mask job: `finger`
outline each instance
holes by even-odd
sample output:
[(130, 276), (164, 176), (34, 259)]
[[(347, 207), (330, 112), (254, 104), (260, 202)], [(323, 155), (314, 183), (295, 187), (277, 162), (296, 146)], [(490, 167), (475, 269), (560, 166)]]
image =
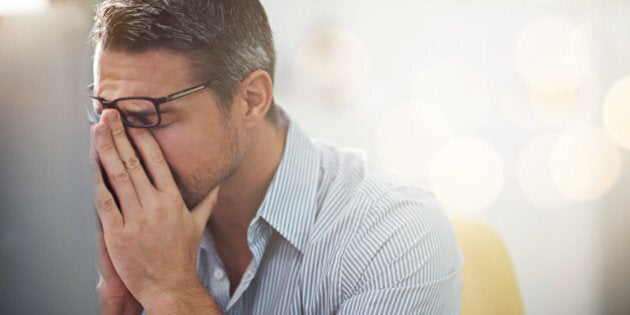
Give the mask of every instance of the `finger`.
[[(90, 152), (90, 163), (93, 179), (93, 202), (96, 209), (102, 231), (109, 231), (123, 225), (123, 219), (121, 214), (116, 205), (114, 198), (106, 186), (102, 176), (100, 164), (97, 153), (94, 147), (94, 143), (92, 141)], [(94, 134), (94, 129), (92, 129), (92, 134)]]
[(155, 188), (160, 191), (165, 192), (173, 191), (177, 189), (173, 176), (159, 145), (153, 136), (147, 129), (141, 128), (130, 128), (129, 133), (142, 157), (146, 168), (153, 181)]
[[(127, 136), (118, 111), (106, 111), (103, 116), (106, 125), (110, 128), (113, 141), (122, 162), (135, 188), (137, 195), (141, 196), (146, 194), (151, 195), (154, 191), (153, 187), (136, 154)], [(142, 199), (143, 198), (139, 198), (141, 203)]]
[(100, 276), (98, 285), (101, 286), (105, 284), (107, 279), (117, 278), (118, 276), (116, 272), (110, 257), (105, 241), (104, 235), (101, 232), (97, 237), (97, 244), (98, 254), (97, 265), (99, 276)]
[(203, 231), (208, 221), (213, 209), (216, 204), (218, 197), (219, 186), (217, 186), (206, 196), (202, 202), (195, 207), (191, 212), (196, 223), (198, 227), (198, 231)]
[(134, 186), (130, 179), (130, 177), (121, 160), (118, 152), (112, 139), (111, 131), (106, 124), (100, 123), (94, 127), (93, 139), (98, 157), (101, 164), (105, 170), (106, 175), (110, 185), (113, 189), (119, 202), (123, 215), (127, 215), (132, 213), (140, 208), (140, 203)]
[[(101, 184), (105, 184), (102, 176), (102, 172), (99, 159), (98, 160), (98, 155), (94, 146), (94, 142), (92, 141), (91, 140), (90, 146), (90, 150), (89, 154), (90, 160), (90, 167), (92, 171), (93, 185)], [(91, 130), (91, 137), (93, 137), (93, 135), (94, 129), (93, 131), (94, 125)]]
[(108, 256), (108, 252), (105, 244), (104, 235), (101, 229), (97, 234), (96, 237), (96, 243), (98, 258), (99, 258), (97, 261), (99, 270), (103, 270), (103, 264)]

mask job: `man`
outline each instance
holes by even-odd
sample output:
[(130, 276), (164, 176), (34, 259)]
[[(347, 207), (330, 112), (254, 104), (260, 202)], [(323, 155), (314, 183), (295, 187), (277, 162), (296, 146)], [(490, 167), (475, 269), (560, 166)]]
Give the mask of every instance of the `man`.
[(401, 186), (370, 171), (362, 158), (327, 145), (312, 142), (274, 102), (272, 94), (275, 58), (272, 37), (265, 12), (258, 0), (107, 0), (99, 6), (93, 33), (95, 46), (92, 144), (94, 172), (94, 203), (102, 226), (99, 293), (104, 314), (137, 314), (143, 309), (150, 314), (331, 314), (455, 314), (459, 312), (461, 256), (447, 219), (430, 195), (416, 188)]

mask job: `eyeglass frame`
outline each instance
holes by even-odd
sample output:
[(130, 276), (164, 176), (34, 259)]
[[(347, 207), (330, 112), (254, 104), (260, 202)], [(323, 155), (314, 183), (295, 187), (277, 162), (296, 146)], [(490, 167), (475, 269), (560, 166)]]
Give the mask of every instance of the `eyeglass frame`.
[[(135, 128), (151, 128), (159, 126), (161, 123), (161, 116), (160, 105), (183, 97), (202, 90), (209, 86), (216, 85), (221, 82), (217, 80), (211, 81), (176, 92), (170, 94), (166, 96), (156, 98), (141, 96), (122, 97), (109, 101), (108, 101), (101, 97), (92, 95), (87, 96), (92, 99), (99, 101), (104, 109), (114, 109), (121, 113), (121, 120), (125, 126)], [(154, 124), (148, 125), (139, 125), (128, 122), (125, 116), (118, 107), (117, 102), (126, 100), (142, 100), (149, 101), (154, 105), (157, 116), (157, 120)], [(92, 112), (100, 118), (101, 114), (96, 114), (93, 108), (88, 108), (88, 117), (92, 123), (97, 123), (92, 120)]]

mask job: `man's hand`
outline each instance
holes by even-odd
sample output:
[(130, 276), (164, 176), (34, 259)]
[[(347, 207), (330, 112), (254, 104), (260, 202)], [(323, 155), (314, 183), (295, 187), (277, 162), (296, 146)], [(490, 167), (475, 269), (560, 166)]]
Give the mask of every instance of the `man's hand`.
[(142, 310), (140, 303), (133, 297), (117, 274), (114, 268), (104, 243), (102, 229), (98, 234), (98, 248), (99, 252), (98, 263), (100, 278), (97, 289), (101, 303), (101, 310), (102, 314), (140, 314)]
[[(128, 132), (144, 162), (144, 169), (126, 135), (118, 112), (114, 110), (104, 110), (101, 122), (92, 127), (92, 140), (98, 160), (101, 164), (113, 191), (107, 188), (102, 178), (95, 174), (94, 201), (102, 227), (106, 255), (101, 255), (102, 283), (115, 292), (123, 293), (118, 278), (133, 297), (149, 311), (156, 310), (167, 312), (185, 312), (216, 309), (214, 302), (206, 292), (197, 278), (196, 267), (198, 248), (202, 234), (217, 198), (218, 188), (211, 193), (192, 211), (187, 209), (160, 148), (148, 129), (130, 128)], [(111, 260), (111, 266), (106, 265)]]
[[(98, 256), (97, 261), (100, 277), (97, 287), (97, 291), (101, 302), (101, 312), (104, 314), (140, 314), (142, 310), (140, 303), (133, 297), (116, 272), (105, 245), (102, 226), (99, 221), (99, 227), (97, 235), (97, 240)], [(92, 171), (94, 180), (94, 196), (101, 189), (100, 185), (104, 184), (102, 176), (102, 172), (96, 151), (92, 142), (90, 153)]]

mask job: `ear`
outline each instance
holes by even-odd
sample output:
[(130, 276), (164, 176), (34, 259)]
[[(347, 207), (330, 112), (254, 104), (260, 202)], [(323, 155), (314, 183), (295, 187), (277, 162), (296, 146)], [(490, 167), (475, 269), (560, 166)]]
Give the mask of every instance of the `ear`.
[(240, 87), (241, 104), (245, 107), (242, 112), (244, 121), (246, 127), (252, 127), (259, 124), (263, 121), (272, 102), (273, 92), (273, 83), (269, 73), (263, 70), (257, 70), (253, 72), (241, 82)]

